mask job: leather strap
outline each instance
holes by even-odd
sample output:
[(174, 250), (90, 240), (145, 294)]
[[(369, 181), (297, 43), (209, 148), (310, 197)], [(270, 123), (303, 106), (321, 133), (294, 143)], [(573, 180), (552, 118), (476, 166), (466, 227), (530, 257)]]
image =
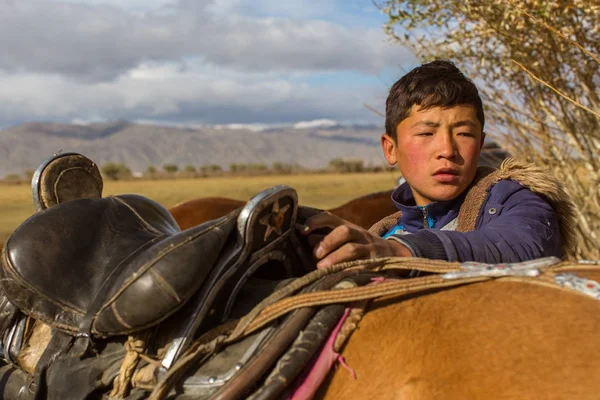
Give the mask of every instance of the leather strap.
[[(283, 323), (283, 324), (260, 350), (256, 357), (251, 360), (240, 371), (238, 376), (230, 381), (219, 390), (211, 400), (229, 400), (243, 398), (252, 388), (260, 377), (264, 376), (267, 371), (272, 368), (275, 360), (279, 359), (289, 347), (297, 337), (299, 331), (306, 325), (308, 321), (316, 312), (316, 308), (303, 308), (294, 311)], [(327, 276), (315, 283), (309, 288), (305, 288), (305, 292), (317, 290), (326, 290), (331, 288), (341, 280), (355, 273), (352, 271), (344, 271), (339, 274)]]
[(338, 304), (324, 307), (313, 317), (304, 330), (302, 334), (298, 336), (290, 348), (281, 358), (272, 372), (261, 387), (246, 400), (269, 400), (281, 398), (284, 391), (295, 381), (310, 362), (311, 358), (315, 355), (317, 351), (327, 339), (330, 333), (339, 321), (345, 310), (345, 305)]
[(22, 393), (27, 393), (37, 400), (41, 400), (46, 399), (47, 396), (45, 387), (46, 385), (46, 372), (55, 359), (69, 350), (72, 344), (74, 338), (68, 334), (59, 330), (53, 329), (51, 339), (36, 366), (33, 378), (27, 386), (22, 388)]

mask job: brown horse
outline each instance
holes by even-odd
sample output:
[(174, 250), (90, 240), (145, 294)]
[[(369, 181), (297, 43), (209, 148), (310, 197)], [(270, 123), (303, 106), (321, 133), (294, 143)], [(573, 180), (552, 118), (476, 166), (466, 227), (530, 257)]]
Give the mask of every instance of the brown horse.
[[(472, 284), (402, 299), (377, 300), (365, 315), (343, 351), (343, 358), (356, 374), (356, 381), (345, 368), (338, 368), (321, 388), (318, 398), (348, 400), (372, 398), (379, 399), (548, 399), (597, 399), (600, 391), (600, 334), (600, 300), (573, 292), (509, 279)], [(581, 275), (600, 281), (600, 271), (596, 268)]]
[[(450, 289), (426, 290), (407, 296), (388, 297), (374, 301), (341, 353), (345, 361), (356, 374), (356, 379), (346, 368), (336, 368), (321, 387), (315, 398), (355, 400), (371, 398), (382, 399), (446, 399), (450, 400), (475, 399), (597, 399), (600, 388), (600, 351), (600, 300), (568, 289), (511, 278), (458, 285)], [(41, 353), (33, 351), (19, 359), (22, 368), (31, 373)], [(578, 270), (576, 274), (600, 281), (600, 268), (591, 265), (585, 272)], [(42, 325), (37, 333), (40, 343), (48, 343), (50, 330)]]
[[(374, 301), (358, 325), (341, 354), (354, 375), (345, 368), (336, 368), (321, 386), (315, 398), (354, 400), (374, 398), (379, 399), (459, 400), (466, 399), (597, 399), (600, 388), (600, 351), (600, 285), (590, 281), (581, 284), (595, 292), (582, 293), (583, 286), (576, 291), (566, 286), (558, 286), (555, 273), (544, 273), (538, 277), (512, 277), (469, 283), (466, 279), (450, 288), (435, 289), (424, 283), (421, 290), (410, 295), (384, 297)], [(600, 281), (600, 266), (581, 266), (568, 262), (561, 265), (557, 273), (574, 272), (579, 276)], [(428, 279), (443, 279), (439, 275), (387, 282), (412, 287)], [(329, 301), (327, 297), (314, 293), (316, 297)], [(356, 291), (364, 294), (363, 288), (349, 288)], [(335, 295), (338, 299), (342, 290), (337, 289)], [(290, 399), (308, 398), (301, 395)], [(222, 398), (236, 398), (222, 394)]]
[(219, 218), (245, 205), (245, 201), (221, 197), (206, 197), (192, 200), (177, 204), (168, 210), (173, 216), (182, 230), (185, 230), (205, 222)]
[[(216, 219), (229, 213), (234, 210), (244, 206), (247, 203), (244, 201), (220, 197), (208, 197), (191, 200), (176, 205), (169, 210), (179, 225), (182, 230), (184, 230), (210, 220)], [(390, 198), (392, 190), (369, 194), (352, 200), (338, 207), (334, 208), (328, 210), (329, 212), (366, 229), (370, 227), (376, 222), (385, 217), (397, 211), (393, 203)]]
[[(416, 399), (460, 399), (469, 398), (514, 399), (518, 398), (595, 399), (600, 388), (597, 377), (600, 372), (600, 302), (596, 299), (550, 285), (543, 285), (511, 278), (455, 286), (451, 289), (426, 290), (407, 296), (390, 297), (374, 301), (341, 353), (356, 375), (356, 381), (343, 367), (334, 371), (322, 387), (319, 398), (348, 400), (368, 398), (387, 399), (403, 398)], [(22, 354), (19, 361), (23, 370), (32, 373), (41, 354), (37, 347)], [(42, 325), (29, 339), (40, 346), (49, 341), (49, 328)], [(600, 272), (597, 266), (591, 266), (581, 274), (600, 282)], [(403, 282), (418, 282), (414, 278)]]

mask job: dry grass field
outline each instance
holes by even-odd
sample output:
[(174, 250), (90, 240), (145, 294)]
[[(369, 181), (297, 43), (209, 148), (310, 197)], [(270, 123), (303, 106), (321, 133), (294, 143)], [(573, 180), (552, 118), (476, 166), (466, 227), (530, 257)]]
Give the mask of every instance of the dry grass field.
[[(116, 181), (105, 181), (104, 196), (131, 193), (147, 196), (168, 208), (185, 201), (201, 197), (218, 196), (246, 200), (262, 190), (280, 184), (285, 184), (297, 189), (300, 204), (322, 208), (331, 208), (362, 195), (378, 191), (391, 189), (395, 186), (399, 173), (382, 172), (380, 173), (281, 175), (242, 177), (222, 177), (191, 179)], [(0, 189), (0, 243), (2, 243), (18, 225), (34, 212), (29, 185), (19, 185), (1, 184)]]

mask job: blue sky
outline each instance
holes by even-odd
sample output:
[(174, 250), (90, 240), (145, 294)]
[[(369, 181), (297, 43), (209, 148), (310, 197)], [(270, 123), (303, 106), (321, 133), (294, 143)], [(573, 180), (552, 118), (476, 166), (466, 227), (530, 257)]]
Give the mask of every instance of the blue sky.
[(257, 124), (288, 123), (324, 118), (350, 123), (357, 122), (382, 124), (381, 118), (365, 108), (364, 103), (383, 111), (387, 89), (406, 69), (416, 65), (415, 58), (406, 50), (390, 41), (381, 31), (386, 18), (367, 0), (34, 0), (0, 0), (0, 127), (33, 121), (89, 122), (121, 119), (174, 124)]

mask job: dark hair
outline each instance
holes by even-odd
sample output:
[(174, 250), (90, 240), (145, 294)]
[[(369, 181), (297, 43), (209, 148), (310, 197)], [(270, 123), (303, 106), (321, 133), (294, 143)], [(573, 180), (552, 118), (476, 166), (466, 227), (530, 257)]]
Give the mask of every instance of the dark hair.
[(469, 79), (451, 62), (447, 60), (437, 60), (415, 68), (398, 80), (391, 88), (386, 101), (386, 115), (385, 128), (387, 134), (396, 140), (397, 127), (400, 122), (408, 117), (412, 106), (417, 105), (425, 109), (435, 107), (447, 108), (457, 105), (472, 105), (475, 109), (477, 117), (481, 124), (482, 130), (484, 125), (484, 115), (482, 102), (475, 84)]

